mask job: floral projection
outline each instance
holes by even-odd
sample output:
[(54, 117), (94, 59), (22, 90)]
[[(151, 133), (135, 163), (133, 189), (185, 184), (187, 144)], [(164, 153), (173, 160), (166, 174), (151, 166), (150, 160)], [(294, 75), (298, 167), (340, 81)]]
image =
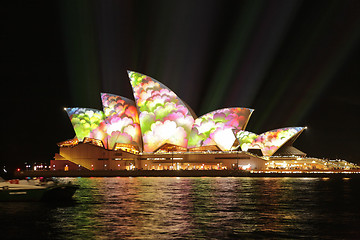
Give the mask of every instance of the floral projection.
[(99, 126), (104, 119), (104, 115), (102, 111), (96, 109), (86, 108), (65, 108), (66, 111), (69, 117), (74, 129), (77, 138), (81, 141), (86, 137), (90, 137), (90, 133)]
[[(246, 108), (225, 108), (208, 113), (196, 119), (191, 131), (188, 147), (197, 147), (210, 145), (214, 142), (224, 151), (230, 150), (235, 140), (234, 132), (237, 132), (245, 128), (253, 110)], [(226, 144), (222, 141), (230, 141), (231, 138), (233, 143), (227, 142)], [(213, 138), (217, 135), (216, 139)]]
[(143, 138), (144, 150), (146, 152), (152, 152), (163, 144), (165, 143), (169, 143), (184, 147), (188, 147), (188, 140), (194, 120), (190, 112), (186, 106), (177, 95), (165, 86), (152, 78), (139, 73), (129, 71), (128, 73), (133, 90), (135, 99), (140, 113), (139, 117), (141, 130)]
[(242, 151), (247, 151), (252, 142), (258, 137), (258, 135), (254, 133), (248, 131), (242, 130), (240, 130), (236, 135), (236, 136), (239, 141), (240, 146)]
[(99, 146), (103, 146), (107, 149), (113, 149), (118, 144), (127, 144), (143, 152), (153, 152), (165, 143), (173, 144), (185, 148), (191, 148), (216, 145), (223, 151), (230, 151), (240, 146), (242, 151), (246, 151), (251, 148), (260, 148), (264, 156), (271, 156), (282, 146), (293, 137), (303, 131), (304, 127), (293, 127), (277, 129), (259, 135), (244, 130), (253, 111), (247, 108), (225, 108), (208, 113), (195, 120), (185, 103), (172, 91), (164, 85), (152, 78), (136, 72), (128, 71), (128, 73), (133, 90), (135, 101), (109, 93), (101, 93), (103, 111), (89, 108), (65, 108), (73, 126), (76, 136), (73, 143), (83, 142), (86, 137), (89, 143), (91, 139), (103, 142)]
[(136, 107), (135, 102), (129, 99), (112, 94), (102, 93), (101, 96), (105, 118), (98, 128), (93, 131), (90, 136), (97, 139), (101, 139), (104, 143), (105, 147), (109, 149), (113, 149), (116, 143), (131, 144), (136, 146), (141, 150), (141, 134), (137, 110)]
[(116, 95), (103, 93), (101, 95), (104, 111), (87, 108), (65, 108), (68, 114), (74, 129), (77, 138), (82, 141), (86, 138), (101, 140), (105, 148), (112, 149), (116, 143), (122, 143), (135, 145), (141, 150), (141, 134), (137, 110), (134, 101)]
[(250, 148), (260, 148), (264, 156), (271, 156), (284, 144), (294, 136), (299, 133), (301, 133), (304, 129), (304, 127), (290, 127), (288, 128), (284, 128), (268, 131), (260, 135), (255, 139), (252, 142), (249, 147)]

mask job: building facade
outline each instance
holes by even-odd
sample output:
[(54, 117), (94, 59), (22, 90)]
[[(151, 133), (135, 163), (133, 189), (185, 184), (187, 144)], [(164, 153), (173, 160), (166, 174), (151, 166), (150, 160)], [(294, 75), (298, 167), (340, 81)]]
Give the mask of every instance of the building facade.
[(307, 127), (290, 127), (271, 130), (259, 135), (245, 130), (253, 109), (238, 107), (216, 110), (199, 117), (195, 115), (194, 111), (173, 92), (163, 84), (152, 78), (139, 73), (128, 71), (130, 82), (133, 89), (135, 101), (119, 96), (107, 93), (101, 93), (102, 110), (87, 108), (65, 108), (74, 129), (76, 136), (72, 139), (59, 143), (59, 151), (51, 162), (51, 170), (72, 170), (76, 169), (99, 170), (128, 170), (139, 169), (152, 170), (233, 169), (253, 170), (276, 169), (327, 169), (336, 166), (323, 160), (312, 158), (306, 158), (306, 154), (296, 149), (291, 145)]

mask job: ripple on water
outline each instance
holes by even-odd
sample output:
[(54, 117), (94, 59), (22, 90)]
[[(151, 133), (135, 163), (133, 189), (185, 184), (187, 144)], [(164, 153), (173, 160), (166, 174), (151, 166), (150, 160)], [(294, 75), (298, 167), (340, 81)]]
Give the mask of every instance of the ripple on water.
[(65, 204), (29, 203), (4, 203), (0, 205), (0, 220), (6, 232), (4, 239), (25, 238), (31, 234), (39, 238), (64, 239), (228, 239), (238, 238), (257, 239), (261, 238), (290, 239), (323, 238), (331, 239), (346, 238), (356, 239), (360, 233), (358, 226), (360, 222), (359, 191), (359, 179), (340, 180), (315, 178), (147, 178), (138, 178), (80, 178), (72, 179), (81, 187), (74, 196), (74, 202)]

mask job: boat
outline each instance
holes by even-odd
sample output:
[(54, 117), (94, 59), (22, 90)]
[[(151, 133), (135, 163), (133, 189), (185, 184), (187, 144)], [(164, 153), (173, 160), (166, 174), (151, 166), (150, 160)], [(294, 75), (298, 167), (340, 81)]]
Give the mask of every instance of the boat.
[(49, 181), (50, 180), (38, 179), (27, 179), (23, 180), (15, 179), (6, 181), (0, 177), (0, 202), (11, 201), (17, 202), (22, 201), (58, 201), (71, 200), (73, 195), (79, 187), (75, 185), (70, 182), (66, 183), (61, 183), (53, 179)]

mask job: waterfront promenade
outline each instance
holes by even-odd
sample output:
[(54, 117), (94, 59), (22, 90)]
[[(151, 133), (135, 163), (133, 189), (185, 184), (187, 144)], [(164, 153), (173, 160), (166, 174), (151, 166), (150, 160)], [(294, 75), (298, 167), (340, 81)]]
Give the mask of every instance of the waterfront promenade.
[(343, 177), (360, 178), (360, 170), (335, 170), (329, 171), (311, 170), (277, 170), (255, 171), (225, 170), (129, 170), (131, 171), (125, 170), (73, 170), (71, 171), (27, 171), (15, 172), (14, 176), (15, 178), (36, 177)]

